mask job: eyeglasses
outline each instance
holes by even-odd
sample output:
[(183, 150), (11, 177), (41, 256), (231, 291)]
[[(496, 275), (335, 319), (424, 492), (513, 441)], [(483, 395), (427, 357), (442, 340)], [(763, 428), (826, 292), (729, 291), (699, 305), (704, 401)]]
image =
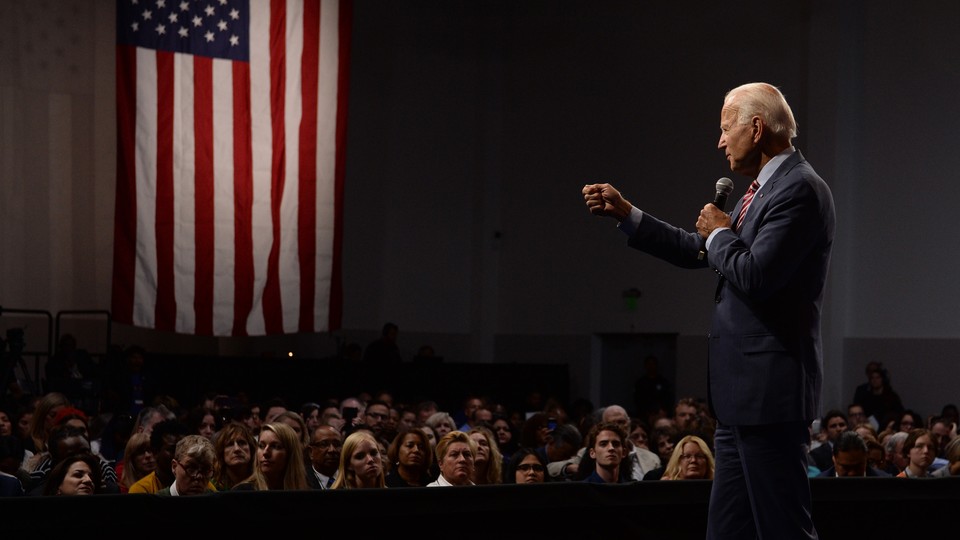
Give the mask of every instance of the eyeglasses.
[(541, 474), (545, 470), (543, 466), (539, 464), (521, 464), (517, 466), (517, 471), (527, 472), (532, 471), (537, 472), (541, 472)]
[(213, 472), (211, 467), (199, 467), (195, 465), (185, 466), (177, 461), (177, 463), (186, 473), (189, 477), (194, 478), (205, 479), (211, 477)]
[(337, 448), (342, 447), (342, 443), (338, 441), (330, 440), (322, 440), (324, 441), (312, 442), (308, 446), (315, 448), (324, 449), (332, 447)]
[(689, 460), (705, 461), (707, 457), (703, 454), (683, 454), (679, 457), (681, 461), (691, 461)]

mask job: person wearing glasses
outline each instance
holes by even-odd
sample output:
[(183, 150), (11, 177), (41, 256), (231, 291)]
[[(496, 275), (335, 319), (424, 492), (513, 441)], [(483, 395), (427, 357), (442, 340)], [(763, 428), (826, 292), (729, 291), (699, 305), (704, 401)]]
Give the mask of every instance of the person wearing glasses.
[(167, 419), (156, 423), (151, 430), (150, 439), (150, 445), (155, 457), (157, 465), (155, 470), (130, 486), (128, 493), (135, 494), (143, 493), (154, 494), (171, 485), (175, 480), (172, 468), (172, 461), (175, 455), (177, 443), (189, 433), (188, 427), (177, 419)]
[(390, 411), (389, 405), (381, 400), (373, 399), (368, 401), (366, 407), (362, 413), (363, 423), (368, 430), (373, 433), (376, 438), (380, 438), (384, 432), (385, 422), (389, 417)]
[(674, 451), (664, 470), (661, 480), (713, 479), (715, 467), (713, 454), (708, 445), (701, 437), (694, 435), (687, 435), (681, 439), (675, 447)]
[(217, 492), (210, 480), (213, 476), (216, 460), (216, 455), (214, 446), (206, 436), (191, 433), (177, 442), (174, 457), (171, 462), (171, 467), (175, 480), (171, 485), (157, 492), (161, 496), (191, 496)]
[(504, 483), (509, 484), (521, 484), (542, 483), (546, 482), (548, 478), (546, 474), (547, 464), (542, 454), (533, 448), (527, 447), (521, 447), (514, 453), (505, 473)]
[(310, 465), (307, 472), (307, 481), (312, 489), (329, 489), (335, 481), (339, 466), (343, 439), (340, 430), (333, 426), (327, 425), (321, 425), (312, 431), (310, 443), (308, 448)]

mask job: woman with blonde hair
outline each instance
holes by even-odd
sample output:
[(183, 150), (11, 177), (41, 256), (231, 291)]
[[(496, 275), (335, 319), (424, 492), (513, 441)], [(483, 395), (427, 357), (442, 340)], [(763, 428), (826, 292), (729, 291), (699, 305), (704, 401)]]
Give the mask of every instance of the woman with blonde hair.
[(301, 442), (294, 430), (282, 422), (263, 424), (259, 436), (255, 465), (251, 476), (232, 489), (237, 491), (298, 490), (310, 489), (307, 483)]
[(345, 439), (341, 452), (339, 469), (331, 489), (381, 488), (386, 487), (383, 460), (378, 442), (371, 432), (364, 430), (359, 430), (352, 433)]
[(135, 433), (128, 438), (123, 455), (123, 459), (119, 462), (117, 467), (120, 477), (119, 488), (121, 493), (127, 493), (130, 486), (156, 469), (157, 462), (150, 443), (150, 436), (146, 433)]
[(474, 465), (474, 471), (472, 479), (475, 484), (502, 484), (502, 474), (503, 459), (497, 444), (496, 437), (490, 429), (482, 426), (478, 426), (468, 430), (467, 435), (477, 444), (477, 453)]
[(695, 435), (687, 435), (677, 443), (661, 478), (663, 480), (714, 479), (715, 462), (713, 454), (706, 442), (701, 438)]
[(67, 396), (59, 392), (49, 392), (38, 400), (32, 415), (29, 428), (30, 439), (26, 441), (27, 449), (35, 454), (39, 454), (47, 450), (46, 442), (49, 434), (54, 426), (53, 421), (59, 411), (64, 408), (72, 405)]

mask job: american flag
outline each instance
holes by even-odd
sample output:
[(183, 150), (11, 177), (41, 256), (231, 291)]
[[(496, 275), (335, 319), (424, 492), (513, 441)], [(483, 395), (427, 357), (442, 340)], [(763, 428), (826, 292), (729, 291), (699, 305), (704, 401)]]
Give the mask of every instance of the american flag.
[(117, 0), (117, 98), (118, 154), (112, 316), (117, 322), (187, 334), (229, 336), (322, 332), (340, 328), (340, 258), (351, 8), (351, 0)]

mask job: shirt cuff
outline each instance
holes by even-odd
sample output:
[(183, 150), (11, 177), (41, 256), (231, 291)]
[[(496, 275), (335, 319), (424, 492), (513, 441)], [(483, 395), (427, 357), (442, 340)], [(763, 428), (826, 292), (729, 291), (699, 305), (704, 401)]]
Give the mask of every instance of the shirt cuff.
[(619, 229), (629, 236), (631, 236), (636, 232), (643, 217), (643, 212), (636, 207), (632, 207), (629, 214), (617, 225)]
[(729, 229), (729, 227), (720, 227), (713, 230), (706, 240), (705, 245), (708, 252), (711, 246), (712, 241), (718, 232)]

